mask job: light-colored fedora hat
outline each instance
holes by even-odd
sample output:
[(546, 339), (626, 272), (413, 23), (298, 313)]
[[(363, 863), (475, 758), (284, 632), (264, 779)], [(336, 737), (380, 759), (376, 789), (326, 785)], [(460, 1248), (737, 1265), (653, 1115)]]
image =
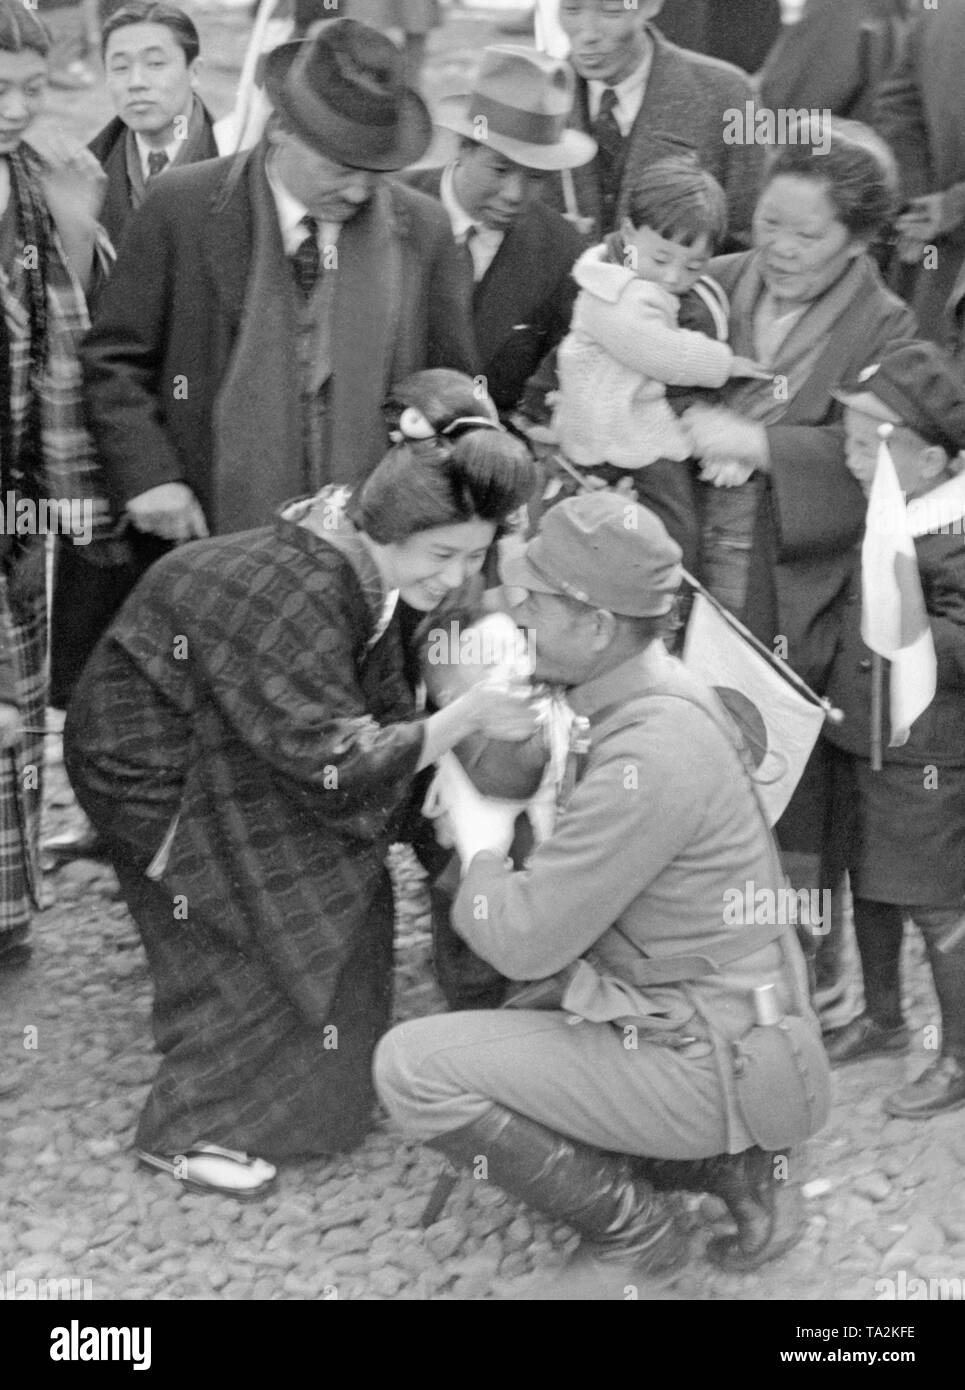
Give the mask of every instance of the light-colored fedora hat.
[(311, 37), (279, 46), (265, 56), (261, 74), (268, 97), (299, 138), (321, 153), (349, 167), (373, 171), (395, 171), (417, 161), (430, 143), (432, 128), (428, 110), (417, 93), (405, 85), (402, 54), (388, 38), (356, 20), (338, 18), (318, 25)]
[(471, 93), (443, 98), (433, 116), (436, 126), (490, 147), (517, 163), (537, 170), (554, 171), (577, 167), (590, 161), (596, 153), (596, 142), (583, 132), (567, 129), (566, 123), (574, 101), (574, 76), (567, 62), (528, 48), (512, 45), (493, 45), (484, 49), (482, 63)]

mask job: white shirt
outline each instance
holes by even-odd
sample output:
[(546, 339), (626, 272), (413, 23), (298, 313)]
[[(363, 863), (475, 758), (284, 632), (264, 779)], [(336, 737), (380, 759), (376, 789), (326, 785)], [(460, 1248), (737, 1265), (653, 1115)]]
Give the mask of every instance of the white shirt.
[[(308, 208), (290, 193), (275, 175), (270, 158), (266, 164), (266, 174), (275, 203), (285, 254), (292, 257), (307, 234), (301, 220), (310, 213)], [(317, 237), (321, 252), (337, 243), (341, 225), (337, 222), (320, 222)]]
[(590, 117), (594, 120), (599, 112), (602, 94), (608, 87), (616, 93), (617, 102), (613, 109), (615, 118), (621, 133), (625, 138), (629, 133), (643, 104), (653, 58), (652, 43), (646, 56), (638, 68), (618, 84), (612, 84), (593, 79), (588, 82), (588, 100)]
[(477, 284), (482, 279), (496, 255), (504, 238), (504, 233), (474, 220), (458, 201), (454, 191), (454, 178), (455, 162), (446, 167), (441, 177), (440, 198), (449, 218), (454, 238), (458, 244), (464, 245), (468, 242), (474, 270), (474, 279)]

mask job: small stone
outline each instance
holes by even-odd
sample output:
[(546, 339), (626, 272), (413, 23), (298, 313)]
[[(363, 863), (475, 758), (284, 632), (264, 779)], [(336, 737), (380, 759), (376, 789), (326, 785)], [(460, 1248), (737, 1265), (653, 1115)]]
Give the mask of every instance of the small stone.
[(426, 1230), (425, 1235), (426, 1246), (439, 1261), (450, 1258), (462, 1246), (468, 1234), (463, 1223), (452, 1218), (445, 1218), (435, 1223)]
[(41, 1279), (51, 1277), (57, 1272), (54, 1267), (59, 1258), (50, 1251), (28, 1255), (23, 1259), (18, 1259), (15, 1270), (17, 1278)]
[(916, 1216), (911, 1222), (903, 1239), (921, 1255), (935, 1254), (943, 1250), (945, 1246), (945, 1236), (939, 1225), (931, 1218), (927, 1216)]
[(141, 1085), (153, 1081), (157, 1070), (157, 1060), (153, 1057), (139, 1057), (135, 1056), (117, 1060), (112, 1065), (112, 1080), (126, 1086)]
[(518, 1249), (507, 1255), (499, 1266), (499, 1274), (501, 1278), (512, 1279), (520, 1277), (529, 1270), (529, 1261), (527, 1255)]
[(370, 1290), (375, 1293), (386, 1298), (394, 1298), (406, 1284), (406, 1278), (402, 1271), (391, 1265), (375, 1270), (369, 1281)]
[(64, 1237), (65, 1233), (61, 1228), (51, 1226), (30, 1228), (20, 1238), (20, 1244), (33, 1253), (56, 1250)]
[(325, 1254), (346, 1253), (367, 1249), (368, 1241), (364, 1233), (357, 1227), (346, 1227), (333, 1228), (326, 1232), (322, 1242), (322, 1248)]
[(367, 1253), (345, 1253), (337, 1256), (330, 1261), (331, 1268), (336, 1279), (353, 1275), (366, 1274), (370, 1272), (370, 1261)]
[(938, 1216), (939, 1223), (950, 1243), (955, 1244), (965, 1242), (965, 1214), (951, 1213), (947, 1215), (943, 1213)]
[(68, 1236), (60, 1242), (59, 1252), (65, 1259), (72, 1260), (81, 1258), (88, 1252), (89, 1244), (85, 1239), (75, 1236)]
[(518, 1217), (511, 1222), (505, 1232), (505, 1239), (508, 1249), (519, 1249), (527, 1247), (533, 1239), (533, 1229), (531, 1223), (524, 1217)]
[(101, 1159), (115, 1154), (121, 1151), (121, 1145), (115, 1137), (109, 1137), (105, 1139), (95, 1139), (89, 1140), (86, 1146), (91, 1157), (95, 1159)]
[(6, 1130), (5, 1137), (8, 1142), (19, 1147), (43, 1147), (48, 1137), (48, 1132), (44, 1127), (25, 1125)]
[(854, 1181), (853, 1188), (856, 1193), (876, 1203), (882, 1201), (891, 1194), (891, 1184), (885, 1174), (878, 1169), (871, 1172), (859, 1175)]
[(813, 1200), (828, 1195), (833, 1189), (833, 1183), (827, 1179), (822, 1178), (812, 1180), (802, 1185), (801, 1192), (803, 1197), (807, 1200)]

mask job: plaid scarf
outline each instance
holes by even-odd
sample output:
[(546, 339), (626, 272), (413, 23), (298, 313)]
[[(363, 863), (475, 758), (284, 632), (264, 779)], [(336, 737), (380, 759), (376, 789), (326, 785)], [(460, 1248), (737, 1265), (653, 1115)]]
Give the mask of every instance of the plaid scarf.
[[(11, 202), (18, 219), (18, 250), (9, 278), (0, 272), (0, 301), (6, 328), (6, 391), (0, 391), (4, 448), (2, 483), (4, 502), (8, 488), (21, 495), (90, 509), (93, 538), (102, 540), (113, 534), (117, 521), (101, 488), (95, 452), (84, 423), (82, 380), (77, 349), (90, 325), (84, 293), (68, 263), (60, 238), (44, 201), (40, 175), (43, 166), (37, 154), (24, 144), (8, 156), (11, 181)], [(107, 237), (99, 230), (96, 247), (101, 268), (108, 269), (114, 254)]]

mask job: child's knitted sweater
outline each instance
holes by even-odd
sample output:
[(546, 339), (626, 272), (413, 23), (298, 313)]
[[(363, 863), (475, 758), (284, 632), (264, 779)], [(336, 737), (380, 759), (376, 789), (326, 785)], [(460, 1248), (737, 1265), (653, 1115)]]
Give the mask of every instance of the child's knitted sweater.
[(692, 453), (686, 433), (666, 401), (666, 386), (721, 387), (728, 379), (733, 353), (726, 344), (677, 326), (679, 300), (660, 286), (640, 279), (631, 269), (611, 261), (605, 244), (588, 249), (577, 262), (572, 273), (581, 288), (575, 304), (570, 332), (560, 345), (558, 356), (560, 391), (553, 424), (564, 456), (581, 467), (608, 463), (627, 469), (642, 468), (660, 458), (686, 460)]

